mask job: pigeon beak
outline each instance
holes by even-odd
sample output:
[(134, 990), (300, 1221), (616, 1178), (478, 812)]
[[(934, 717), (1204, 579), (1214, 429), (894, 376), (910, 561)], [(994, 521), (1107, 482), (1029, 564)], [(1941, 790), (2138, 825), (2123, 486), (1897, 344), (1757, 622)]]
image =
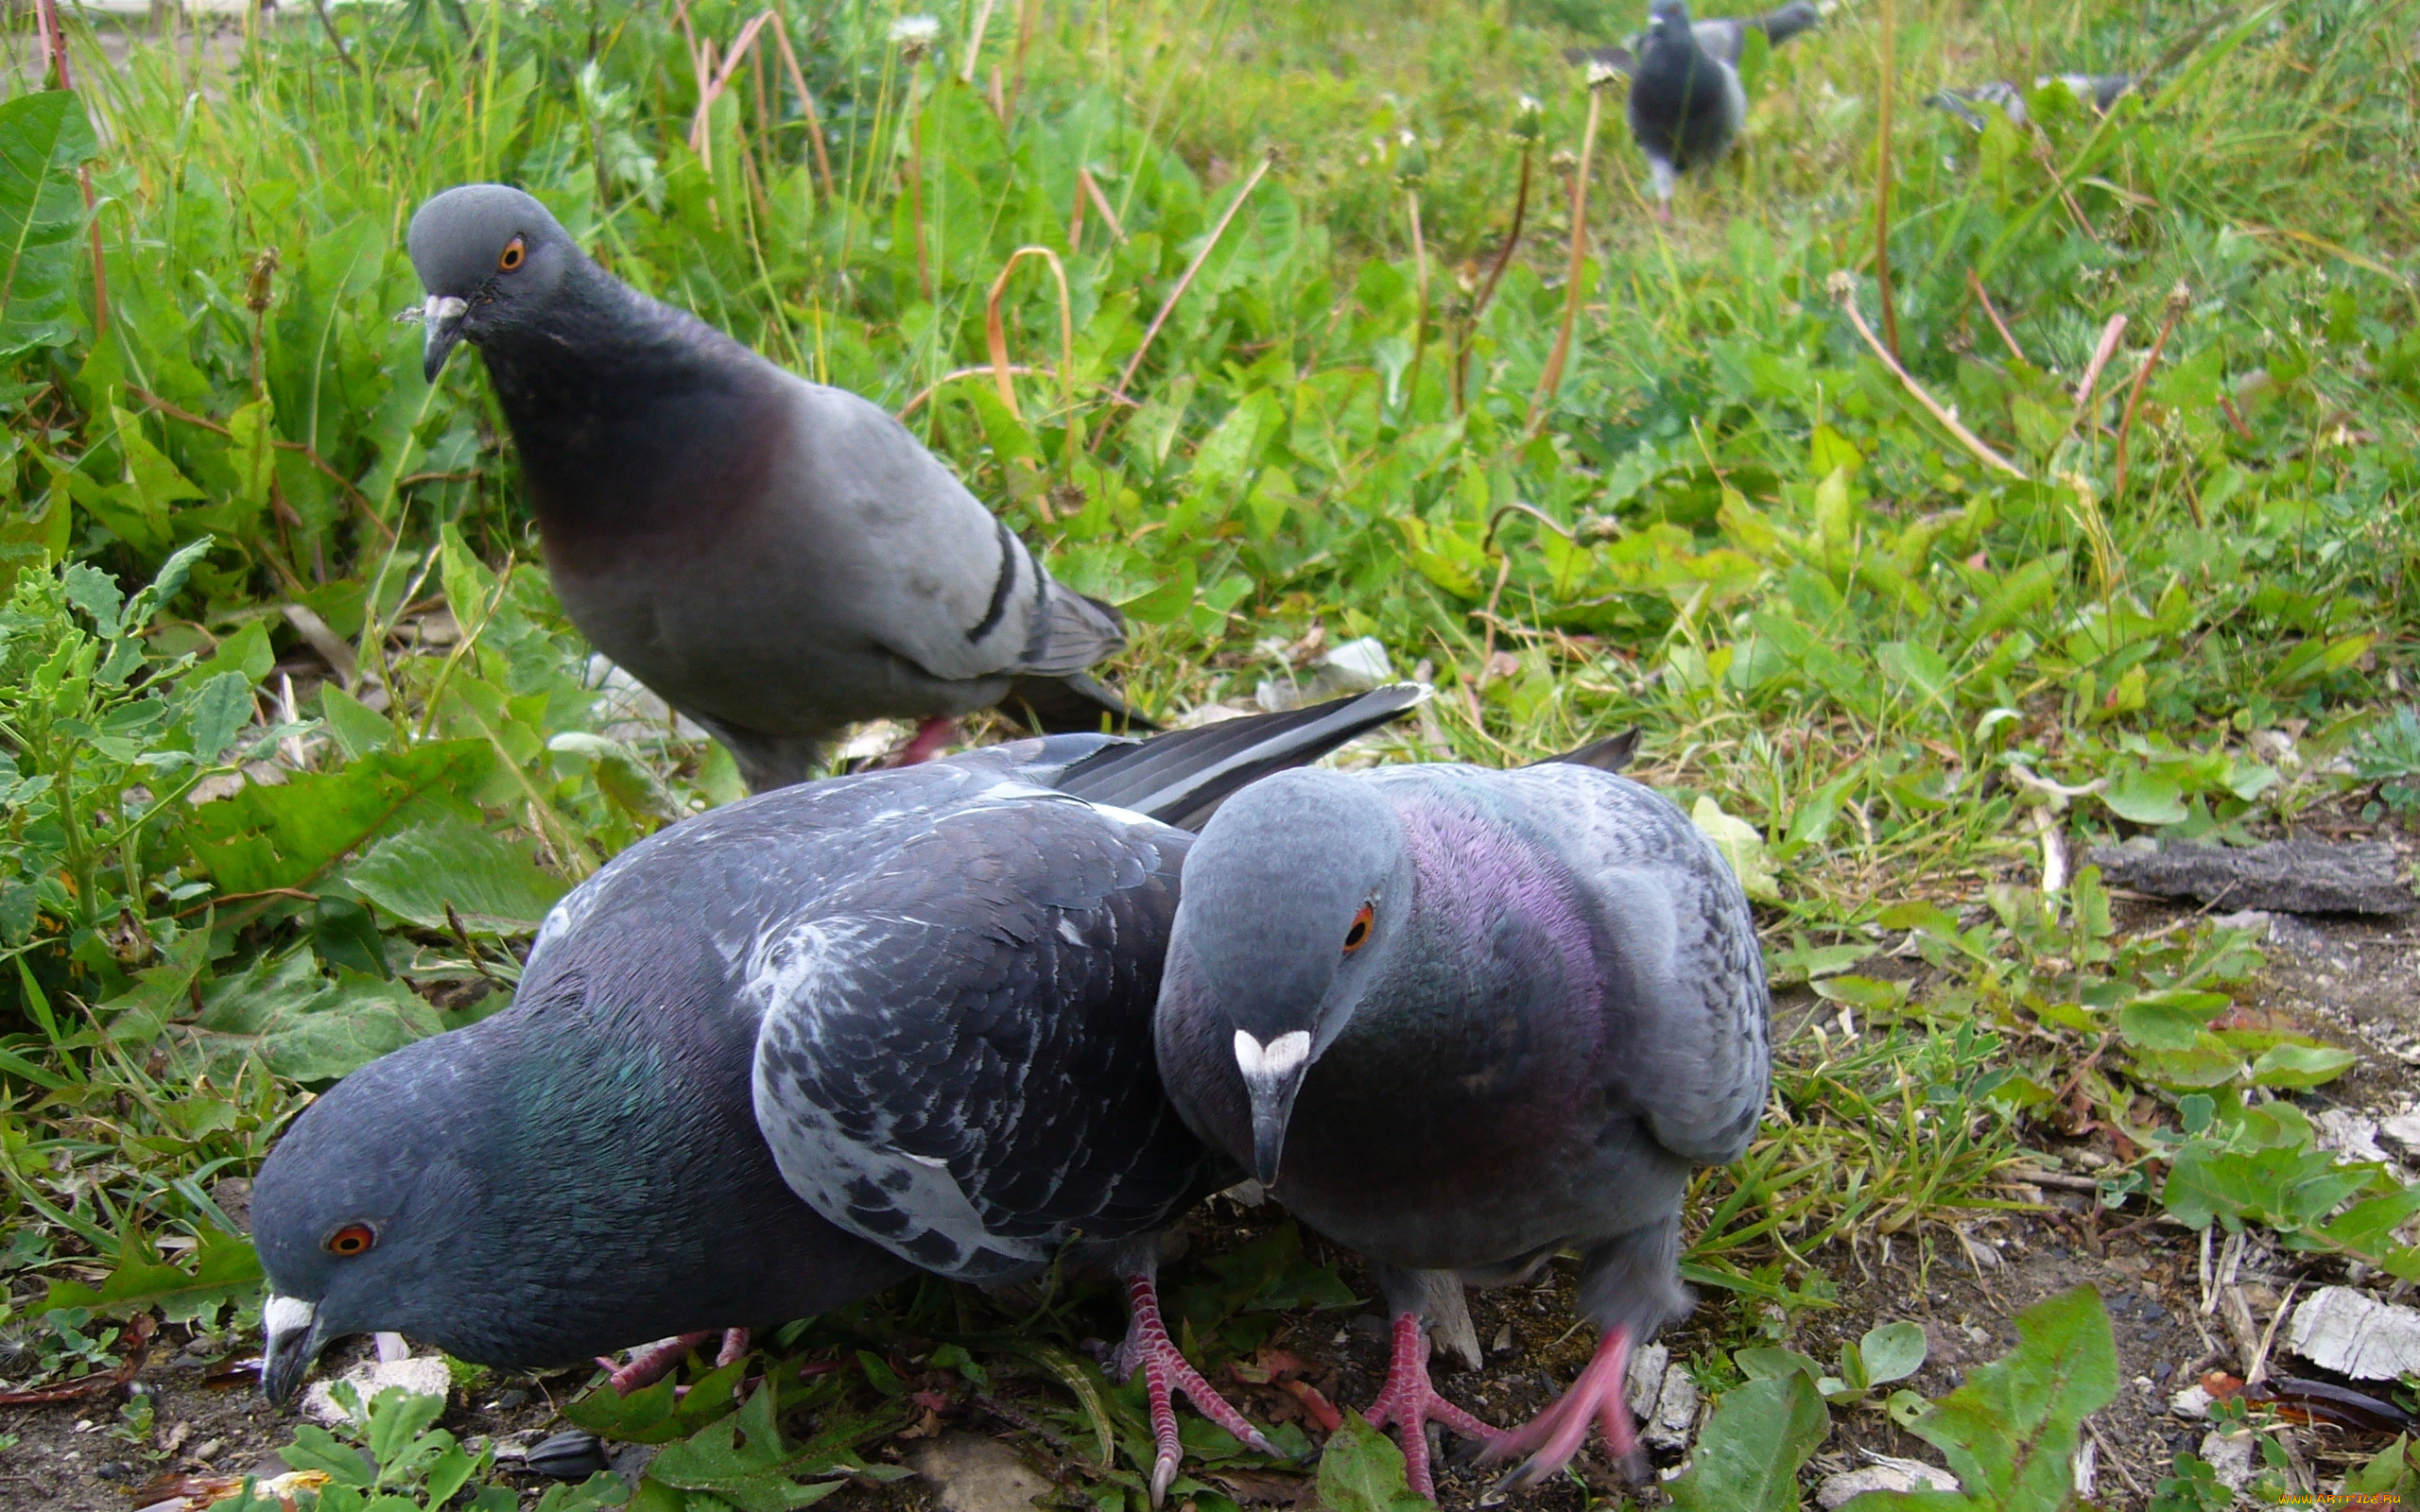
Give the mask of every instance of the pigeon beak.
[(453, 349), (462, 338), (462, 326), (469, 308), (468, 302), (459, 297), (429, 295), (422, 310), (424, 332), (424, 373), (425, 381), (434, 385)]
[(1253, 1144), (1253, 1176), (1265, 1188), (1272, 1187), (1277, 1178), (1291, 1110), (1310, 1060), (1311, 1037), (1306, 1030), (1294, 1030), (1277, 1036), (1264, 1045), (1249, 1032), (1238, 1028), (1235, 1035), (1235, 1054), (1250, 1097)]
[(272, 1406), (283, 1408), (291, 1401), (307, 1368), (325, 1343), (316, 1304), (306, 1300), (270, 1294), (262, 1311), (266, 1333), (262, 1377), (264, 1395)]

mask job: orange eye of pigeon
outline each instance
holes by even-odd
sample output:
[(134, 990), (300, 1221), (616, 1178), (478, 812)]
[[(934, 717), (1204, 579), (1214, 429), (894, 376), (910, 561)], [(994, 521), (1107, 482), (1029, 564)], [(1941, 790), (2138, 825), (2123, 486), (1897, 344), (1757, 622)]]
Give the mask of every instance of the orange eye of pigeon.
[(526, 245), (523, 236), (517, 235), (507, 243), (500, 255), (499, 269), (509, 273), (518, 268), (526, 259)]
[(1348, 954), (1357, 951), (1365, 943), (1372, 930), (1374, 916), (1373, 906), (1366, 903), (1357, 912), (1343, 942), (1343, 951)]
[(373, 1247), (376, 1238), (372, 1228), (361, 1224), (352, 1224), (340, 1228), (329, 1237), (325, 1245), (327, 1250), (336, 1256), (347, 1258), (362, 1254)]

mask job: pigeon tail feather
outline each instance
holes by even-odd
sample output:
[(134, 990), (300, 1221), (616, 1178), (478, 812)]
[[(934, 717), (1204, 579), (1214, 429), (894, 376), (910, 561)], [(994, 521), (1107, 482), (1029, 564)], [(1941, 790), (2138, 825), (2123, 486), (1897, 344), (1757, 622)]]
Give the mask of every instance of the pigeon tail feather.
[(1062, 675), (1079, 672), (1121, 650), (1127, 642), (1121, 617), (1114, 607), (1074, 592), (1054, 579), (1045, 579), (1046, 603), (1036, 635), (1015, 669), (1020, 672), (1046, 675)]
[(1568, 765), (1586, 766), (1608, 772), (1620, 772), (1630, 764), (1640, 742), (1642, 731), (1633, 729), (1588, 744), (1575, 749), (1543, 759), (1531, 765)]
[(1164, 734), (1142, 744), (1111, 746), (1069, 767), (1054, 785), (1095, 804), (1131, 810), (1180, 828), (1198, 830), (1229, 796), (1275, 770), (1305, 765), (1410, 710), (1425, 699), (1428, 692), (1419, 684), (1400, 683), (1285, 713), (1226, 721)]

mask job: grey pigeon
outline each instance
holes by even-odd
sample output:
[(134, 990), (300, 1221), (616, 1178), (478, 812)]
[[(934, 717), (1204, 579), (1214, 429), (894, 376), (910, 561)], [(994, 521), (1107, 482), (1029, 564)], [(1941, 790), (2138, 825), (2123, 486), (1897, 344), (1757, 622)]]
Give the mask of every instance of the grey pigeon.
[(1124, 644), (1115, 611), (1057, 583), (1026, 546), (890, 414), (856, 394), (797, 378), (687, 313), (644, 296), (599, 267), (534, 198), (507, 186), (475, 183), (440, 194), (422, 206), (409, 227), (409, 253), (424, 285), (425, 369), (432, 382), (458, 341), (478, 346), (515, 442), (558, 594), (575, 623), (612, 660), (724, 742), (756, 792), (812, 776), (823, 744), (850, 723), (882, 717), (925, 721), (906, 759), (930, 755), (958, 715), (1003, 703), (1046, 730), (1091, 730), (1133, 716), (1083, 671)]
[[(1445, 765), (1283, 773), (1244, 791), (1207, 824), (1187, 864), (1155, 1025), (1163, 1079), (1188, 1125), (1242, 1162), (1305, 1224), (1367, 1256), (1394, 1317), (1392, 1366), (1369, 1419), (1396, 1423), (1414, 1488), (1434, 1495), (1424, 1422), (1489, 1439), (1491, 1456), (1531, 1455), (1512, 1480), (1532, 1483), (1567, 1464), (1595, 1420), (1626, 1466), (1636, 1456), (1623, 1389), (1629, 1353), (1691, 1305), (1676, 1276), (1680, 1208), (1692, 1166), (1737, 1160), (1753, 1136), (1768, 1087), (1770, 1006), (1754, 923), (1741, 888), (1720, 854), (1670, 801), (1600, 765), (1616, 755), (1600, 747), (1513, 772)], [(1568, 1392), (1526, 1428), (1498, 1436), (1429, 1385), (1427, 1323), (1478, 1362), (1460, 1287), (1524, 1279), (1566, 1246), (1582, 1251), (1581, 1309), (1603, 1332), (1597, 1355)]]
[(1116, 1264), (1134, 1314), (1125, 1358), (1147, 1371), (1166, 1486), (1177, 1465), (1172, 1386), (1241, 1438), (1268, 1444), (1186, 1366), (1158, 1319), (1152, 1236), (1227, 1175), (1168, 1108), (1158, 1079), (1150, 1025), (1188, 832), (1236, 789), (1278, 768), (1311, 760), (1413, 706), (1422, 691), (1398, 684), (1336, 703), (1131, 742), (1093, 733), (1012, 743), (932, 763), (784, 788), (677, 824), (630, 849), (565, 897), (544, 923), (511, 1008), (470, 1027), (408, 1045), (347, 1078), (305, 1108), (259, 1172), (251, 1214), (268, 1284), (266, 1389), (283, 1401), (326, 1340), (354, 1332), (401, 1331), (489, 1365), (548, 1366), (672, 1334), (614, 1376), (625, 1386), (660, 1372), (711, 1334), (815, 1314), (852, 1300), (917, 1266), (956, 1279), (1002, 1281), (1040, 1272), (1066, 1250)]
[(1750, 31), (1762, 31), (1775, 45), (1816, 25), (1821, 16), (1813, 5), (1802, 0), (1759, 17), (1720, 18), (1692, 25), (1685, 0), (1655, 0), (1650, 10), (1649, 26), (1633, 68), (1628, 111), (1633, 134), (1649, 163), (1660, 216), (1667, 218), (1677, 175), (1718, 160), (1727, 152), (1744, 121), (1747, 100), (1737, 69)]
[[(1941, 91), (1927, 98), (1927, 103), (1948, 112), (1976, 131), (1985, 129), (1985, 117), (1973, 107), (1979, 103), (1996, 104), (2014, 124), (2025, 125), (2030, 117), (2026, 93), (2009, 81), (1991, 81), (1979, 85)], [(2054, 81), (2064, 84), (2075, 97), (2098, 114), (2105, 114), (2138, 80), (2138, 75), (2118, 73), (2098, 75), (2076, 73), (2038, 77), (2031, 87), (2038, 91)]]

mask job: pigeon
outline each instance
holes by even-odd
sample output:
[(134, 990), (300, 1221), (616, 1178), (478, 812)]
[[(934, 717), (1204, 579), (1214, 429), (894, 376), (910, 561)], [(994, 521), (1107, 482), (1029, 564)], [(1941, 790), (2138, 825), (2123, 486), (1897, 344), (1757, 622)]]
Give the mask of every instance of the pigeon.
[[(1770, 1005), (1753, 918), (1739, 885), (1718, 850), (1669, 800), (1607, 768), (1627, 753), (1602, 746), (1512, 772), (1445, 764), (1280, 773), (1236, 795), (1207, 823), (1187, 862), (1154, 1025), (1161, 1073), (1179, 1115), (1208, 1143), (1230, 1154), (1305, 1224), (1367, 1257), (1392, 1315), (1392, 1365), (1368, 1420), (1396, 1425), (1413, 1488), (1434, 1497), (1426, 1422), (1486, 1440), (1491, 1457), (1530, 1456), (1507, 1484), (1532, 1484), (1569, 1462), (1594, 1419), (1626, 1469), (1639, 1464), (1623, 1388), (1631, 1352), (1692, 1305), (1676, 1274), (1680, 1209), (1692, 1167), (1737, 1160), (1755, 1130), (1768, 1086)], [(1524, 1429), (1500, 1435), (1435, 1391), (1427, 1375), (1431, 1328), (1478, 1366), (1461, 1285), (1519, 1281), (1565, 1247), (1581, 1252), (1580, 1307), (1602, 1332), (1593, 1361), (1559, 1400)]]
[(1813, 4), (1801, 0), (1761, 17), (1719, 19), (1692, 25), (1685, 0), (1653, 0), (1645, 40), (1633, 67), (1628, 111), (1632, 131), (1650, 165), (1660, 217), (1667, 219), (1678, 174), (1718, 160), (1727, 151), (1745, 119), (1746, 98), (1737, 69), (1750, 31), (1760, 31), (1775, 45), (1816, 25), (1821, 16)]
[(608, 657), (725, 744), (753, 792), (806, 780), (819, 767), (821, 747), (848, 724), (880, 717), (922, 720), (901, 761), (922, 760), (947, 744), (956, 716), (1002, 704), (1046, 730), (1100, 730), (1105, 720), (1151, 729), (1084, 671), (1125, 644), (1117, 612), (1056, 582), (1031, 551), (891, 416), (857, 394), (799, 379), (687, 313), (648, 298), (597, 266), (537, 199), (507, 185), (473, 184), (444, 191), (421, 206), (408, 230), (409, 255), (424, 284), (424, 370), (432, 384), (458, 342), (477, 345), (517, 447), (557, 593), (573, 621)]
[(1153, 1283), (1157, 1234), (1201, 1195), (1236, 1178), (1167, 1106), (1150, 1029), (1189, 831), (1252, 781), (1317, 757), (1415, 706), (1426, 690), (1395, 683), (1351, 699), (1134, 740), (1068, 733), (781, 789), (689, 818), (631, 848), (567, 895), (543, 922), (510, 1009), (401, 1049), (340, 1082), (301, 1113), (256, 1177), (251, 1215), (268, 1282), (265, 1389), (282, 1403), (327, 1340), (349, 1333), (393, 1330), (492, 1366), (552, 1366), (670, 1335), (614, 1372), (621, 1388), (659, 1374), (720, 1330), (728, 1361), (746, 1349), (745, 1329), (830, 1310), (919, 1268), (959, 1280), (1010, 1282), (1061, 1260), (1113, 1262), (1133, 1314), (1124, 1360), (1147, 1373), (1163, 1491), (1177, 1469), (1171, 1387), (1255, 1448), (1270, 1445), (1193, 1371), (1166, 1333)]
[[(1979, 132), (1985, 128), (1985, 117), (1973, 107), (1978, 103), (1996, 104), (2014, 124), (2023, 126), (2030, 120), (2025, 92), (2004, 79), (1959, 89), (1946, 89), (1928, 96), (1927, 103), (1949, 112)], [(2032, 87), (2037, 91), (2055, 81), (2064, 84), (2075, 97), (2097, 114), (2105, 114), (2118, 99), (2137, 83), (2140, 76), (2123, 73), (2099, 75), (2073, 73), (2037, 77)]]
[[(1700, 47), (1736, 67), (1745, 55), (1747, 32), (1763, 32), (1771, 45), (1778, 45), (1821, 23), (1821, 10), (1808, 0), (1797, 0), (1761, 16), (1716, 18), (1695, 22), (1691, 29)], [(1623, 77), (1634, 77), (1637, 67), (1636, 55), (1628, 45), (1565, 49), (1564, 60), (1576, 65), (1597, 64)]]

